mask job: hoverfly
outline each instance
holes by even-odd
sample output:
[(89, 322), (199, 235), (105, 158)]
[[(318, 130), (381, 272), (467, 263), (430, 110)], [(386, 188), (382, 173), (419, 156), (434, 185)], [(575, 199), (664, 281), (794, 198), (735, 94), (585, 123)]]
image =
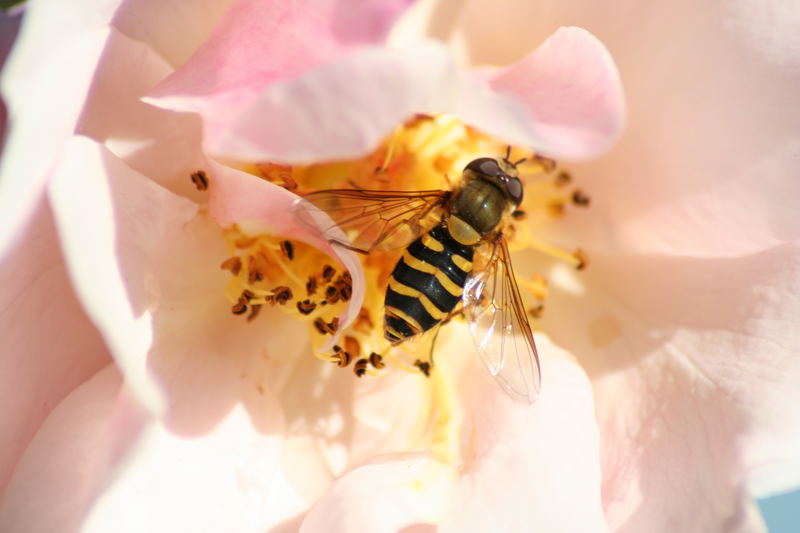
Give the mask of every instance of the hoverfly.
[[(477, 350), (488, 371), (511, 397), (533, 401), (540, 389), (540, 366), (532, 333), (514, 275), (504, 230), (510, 217), (523, 200), (523, 187), (516, 167), (523, 161), (511, 162), (508, 154), (502, 159), (484, 157), (473, 160), (464, 168), (460, 181), (453, 190), (400, 191), (345, 189), (324, 190), (308, 194), (296, 203), (295, 212), (303, 223), (323, 233), (330, 243), (364, 254), (406, 247), (390, 276), (385, 298), (384, 336), (393, 346), (423, 333), (462, 312), (465, 316)], [(482, 267), (474, 266), (479, 256), (485, 260)]]

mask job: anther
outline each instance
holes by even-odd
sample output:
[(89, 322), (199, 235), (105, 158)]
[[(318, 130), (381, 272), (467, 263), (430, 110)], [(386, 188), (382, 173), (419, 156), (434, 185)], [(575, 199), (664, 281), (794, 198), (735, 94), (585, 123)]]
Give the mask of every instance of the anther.
[(326, 283), (330, 282), (333, 278), (336, 272), (332, 266), (326, 264), (323, 268), (322, 273), (322, 280)]
[(292, 290), (288, 287), (280, 286), (272, 289), (274, 300), (277, 304), (283, 305), (293, 298)]
[(511, 215), (514, 220), (519, 220), (519, 221), (523, 220), (527, 218), (527, 213), (523, 210), (514, 210)]
[(380, 370), (385, 367), (382, 356), (374, 352), (371, 352), (369, 359), (370, 364), (376, 369)]
[(321, 318), (317, 318), (313, 323), (313, 324), (319, 333), (323, 335), (327, 333), (327, 330), (325, 321)]
[(251, 291), (247, 289), (243, 291), (241, 296), (248, 302), (253, 299), (255, 298), (255, 294)]
[(534, 161), (540, 165), (546, 174), (556, 169), (557, 163), (554, 159), (538, 154), (534, 154), (531, 161)]
[(344, 368), (349, 364), (352, 359), (352, 357), (350, 353), (344, 350), (340, 346), (336, 345), (333, 347), (334, 353), (334, 361), (340, 368)]
[(575, 205), (583, 207), (588, 207), (590, 204), (590, 197), (586, 195), (580, 190), (576, 189), (573, 193), (572, 197), (572, 201)]
[(306, 290), (308, 295), (311, 296), (315, 294), (318, 286), (317, 284), (317, 280), (315, 276), (309, 276), (308, 280), (306, 284)]
[(294, 249), (293, 245), (290, 241), (286, 240), (282, 241), (280, 245), (282, 254), (289, 260), (293, 260), (294, 256)]
[(248, 309), (245, 297), (241, 296), (236, 304), (233, 305), (231, 309), (232, 313), (238, 315), (244, 314)]
[(308, 315), (313, 312), (316, 308), (317, 304), (308, 299), (297, 302), (297, 308), (300, 313), (304, 315)]
[(427, 377), (430, 377), (431, 367), (430, 362), (424, 362), (418, 359), (414, 362), (414, 366), (418, 368), (422, 374), (423, 374)]
[(337, 290), (340, 297), (343, 301), (348, 301), (352, 295), (352, 279), (349, 274), (350, 273), (346, 273), (339, 277), (334, 284)]
[(339, 324), (339, 317), (334, 317), (331, 322), (327, 323), (321, 318), (317, 318), (313, 323), (316, 329), (322, 334), (329, 334), (333, 335), (338, 330)]
[(368, 360), (363, 358), (356, 361), (353, 369), (356, 376), (360, 378), (364, 375), (367, 371)]
[(572, 178), (569, 173), (565, 171), (561, 171), (556, 175), (555, 180), (555, 185), (558, 187), (562, 187), (567, 185), (572, 182)]
[(194, 184), (198, 191), (206, 191), (208, 188), (208, 177), (205, 171), (201, 170), (192, 173), (190, 177), (193, 184)]
[(345, 351), (341, 351), (336, 354), (338, 357), (337, 365), (341, 368), (348, 366), (352, 359), (351, 353)]
[(242, 263), (241, 258), (237, 256), (232, 256), (224, 261), (219, 267), (224, 270), (229, 270), (234, 276), (238, 276), (239, 272), (241, 271)]
[(331, 285), (326, 288), (325, 295), (325, 302), (329, 304), (336, 303), (339, 299), (340, 294), (338, 289), (333, 285)]
[(581, 249), (577, 249), (573, 254), (577, 261), (576, 270), (583, 270), (587, 267), (589, 263), (589, 259), (587, 254)]
[(282, 165), (274, 163), (257, 163), (256, 166), (262, 176), (270, 182), (278, 184), (288, 190), (292, 191), (298, 188), (298, 185), (292, 174), (292, 167), (287, 165)]
[(262, 305), (255, 305), (255, 304), (251, 306), (250, 314), (249, 314), (246, 319), (249, 323), (250, 322), (255, 319), (258, 315), (261, 309)]
[(338, 317), (334, 317), (326, 326), (327, 331), (331, 334), (333, 334), (338, 330), (339, 324), (339, 319)]

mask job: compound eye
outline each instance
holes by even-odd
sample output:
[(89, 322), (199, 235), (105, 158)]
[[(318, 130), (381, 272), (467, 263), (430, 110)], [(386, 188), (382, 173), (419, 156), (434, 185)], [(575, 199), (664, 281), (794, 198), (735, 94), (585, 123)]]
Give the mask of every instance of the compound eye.
[(490, 158), (479, 158), (472, 161), (466, 166), (465, 170), (470, 170), (478, 175), (482, 175), (494, 178), (500, 174), (501, 170), (499, 165), (496, 159)]
[(507, 192), (512, 201), (513, 201), (518, 205), (522, 202), (523, 196), (523, 188), (521, 182), (518, 178), (509, 178), (505, 184)]

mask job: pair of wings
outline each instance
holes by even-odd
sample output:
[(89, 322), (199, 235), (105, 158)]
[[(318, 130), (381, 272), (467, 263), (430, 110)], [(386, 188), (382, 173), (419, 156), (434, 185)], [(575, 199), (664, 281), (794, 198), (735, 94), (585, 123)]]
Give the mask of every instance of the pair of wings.
[[(530, 326), (514, 275), (507, 244), (501, 231), (488, 239), (489, 257), (485, 267), (470, 274), (464, 287), (463, 308), (478, 353), (489, 372), (510, 396), (532, 402), (540, 390), (540, 365)], [(415, 240), (442, 221), (451, 192), (438, 190), (409, 192), (405, 191), (382, 191), (347, 189), (335, 189), (314, 192), (297, 201), (294, 207), (297, 218), (312, 230), (321, 231), (329, 242), (365, 254), (408, 246)]]

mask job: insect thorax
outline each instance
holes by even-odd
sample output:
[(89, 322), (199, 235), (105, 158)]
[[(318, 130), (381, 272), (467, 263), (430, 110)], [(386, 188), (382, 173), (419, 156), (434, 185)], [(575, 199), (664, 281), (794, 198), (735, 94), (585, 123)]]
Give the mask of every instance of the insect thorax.
[(452, 203), (451, 212), (481, 235), (486, 235), (494, 230), (499, 224), (507, 208), (508, 201), (502, 191), (495, 185), (483, 179), (474, 179), (467, 182), (465, 186), (456, 193)]

